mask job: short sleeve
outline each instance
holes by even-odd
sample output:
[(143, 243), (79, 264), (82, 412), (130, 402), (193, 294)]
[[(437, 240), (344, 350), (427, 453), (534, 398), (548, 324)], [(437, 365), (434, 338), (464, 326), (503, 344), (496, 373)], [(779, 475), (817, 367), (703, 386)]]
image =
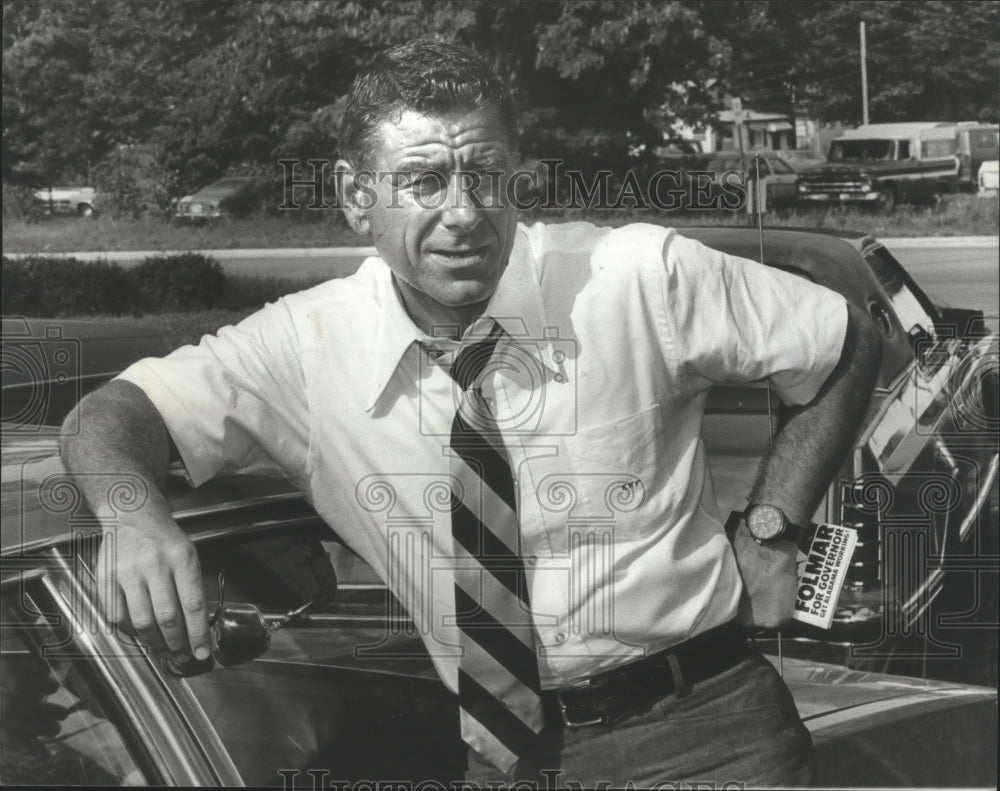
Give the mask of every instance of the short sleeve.
[(790, 405), (806, 404), (813, 399), (840, 359), (847, 325), (847, 306), (842, 295), (798, 276), (714, 250), (694, 240), (673, 234), (664, 244), (665, 288), (664, 323), (668, 333), (667, 350), (691, 377), (702, 380), (705, 386), (714, 383), (736, 383), (768, 378), (783, 401)]
[(197, 346), (183, 346), (165, 357), (139, 360), (118, 377), (141, 388), (157, 408), (179, 451), (193, 485), (198, 485), (223, 472), (256, 472), (294, 477), (305, 467), (309, 443), (309, 412), (294, 325), (284, 300), (279, 300), (235, 325), (222, 328), (217, 335), (206, 335)]

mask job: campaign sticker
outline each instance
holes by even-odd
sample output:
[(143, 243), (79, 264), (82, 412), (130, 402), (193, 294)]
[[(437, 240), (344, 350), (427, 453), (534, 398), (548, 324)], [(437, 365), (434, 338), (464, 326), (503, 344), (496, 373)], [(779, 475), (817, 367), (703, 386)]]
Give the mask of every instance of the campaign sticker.
[(846, 573), (857, 542), (857, 532), (853, 529), (831, 524), (821, 524), (817, 528), (807, 553), (798, 555), (798, 585), (793, 619), (825, 629), (830, 628), (839, 596), (846, 577)]

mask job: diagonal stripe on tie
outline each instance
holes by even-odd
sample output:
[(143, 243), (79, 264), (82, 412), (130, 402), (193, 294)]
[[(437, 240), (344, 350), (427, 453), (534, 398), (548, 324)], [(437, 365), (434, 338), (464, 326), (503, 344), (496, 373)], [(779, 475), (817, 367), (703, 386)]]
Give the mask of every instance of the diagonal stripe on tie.
[(507, 624), (502, 624), (474, 600), (460, 587), (456, 585), (456, 618), (458, 626), (463, 632), (474, 640), (525, 685), (536, 690), (540, 688), (537, 660), (534, 648), (530, 648), (515, 636)]
[(516, 503), (513, 478), (508, 463), (501, 453), (478, 431), (467, 423), (457, 414), (455, 420), (456, 426), (460, 424), (464, 427), (461, 431), (453, 430), (451, 438), (451, 449), (466, 462), (481, 479), (487, 483), (512, 510), (516, 510)]
[(529, 713), (541, 704), (541, 693), (523, 684), (491, 655), (474, 641), (468, 640), (465, 645), (466, 656), (478, 667), (490, 671), (476, 675), (477, 682), (496, 698), (504, 703), (529, 724), (534, 721)]
[[(482, 602), (506, 602), (510, 594), (492, 574), (483, 573), (478, 570), (471, 574), (463, 571), (456, 574), (455, 583), (463, 588), (467, 596), (479, 604), (475, 609), (467, 612), (478, 612), (482, 607)], [(519, 598), (504, 614), (504, 621), (525, 626), (516, 628), (508, 630), (531, 650), (535, 650), (533, 631), (533, 617), (527, 604)]]
[[(453, 502), (452, 520), (453, 536), (458, 545), (467, 552), (526, 605), (528, 604), (527, 586), (523, 579), (523, 562), (519, 555), (514, 554), (507, 546), (460, 501)], [(522, 572), (520, 576), (509, 572)]]
[(506, 705), (495, 697), (462, 669), (460, 669), (458, 681), (460, 698), (462, 709), (485, 727), (508, 749), (516, 755), (520, 756), (530, 751), (537, 738), (537, 732)]

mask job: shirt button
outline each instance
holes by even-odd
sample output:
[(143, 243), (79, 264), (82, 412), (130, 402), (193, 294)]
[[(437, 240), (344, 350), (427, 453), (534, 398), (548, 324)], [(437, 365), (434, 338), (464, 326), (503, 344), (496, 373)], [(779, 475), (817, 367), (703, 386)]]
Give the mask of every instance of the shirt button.
[(554, 636), (554, 641), (558, 646), (566, 642), (567, 636), (564, 632), (560, 632)]

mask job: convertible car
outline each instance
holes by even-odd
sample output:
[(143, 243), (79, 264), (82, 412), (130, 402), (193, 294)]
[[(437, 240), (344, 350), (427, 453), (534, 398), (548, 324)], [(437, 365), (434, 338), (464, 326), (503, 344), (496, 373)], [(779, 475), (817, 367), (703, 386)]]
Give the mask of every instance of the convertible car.
[[(389, 781), (432, 782), (430, 789), (462, 776), (464, 757), (453, 696), (439, 682), (413, 623), (375, 575), (284, 481), (243, 475), (221, 478), (193, 491), (179, 468), (169, 477), (168, 496), (177, 520), (197, 545), (217, 638), (213, 660), (185, 665), (154, 655), (108, 624), (98, 606), (93, 568), (101, 532), (56, 455), (56, 428), (79, 397), (139, 357), (166, 351), (157, 334), (125, 326), (7, 318), (3, 324), (2, 637), (0, 644), (0, 782), (47, 785), (268, 785), (309, 788)], [(871, 315), (883, 336), (883, 369), (863, 431), (815, 517), (857, 528), (859, 541), (830, 631), (798, 627), (758, 637), (786, 679), (817, 747), (818, 782), (826, 787), (996, 786), (997, 702), (995, 667), (975, 684), (931, 677), (927, 656), (954, 648), (941, 619), (929, 619), (935, 604), (956, 578), (969, 601), (949, 614), (951, 621), (995, 631), (997, 567), (997, 340), (976, 311), (936, 308), (883, 246), (869, 236), (767, 229), (763, 261), (837, 290)], [(717, 493), (724, 511), (743, 506), (759, 459), (781, 415), (765, 384), (715, 388), (703, 424)], [(760, 256), (758, 233), (747, 228), (684, 229), (713, 247), (754, 259)], [(109, 501), (119, 514), (135, 507), (143, 495), (139, 482), (120, 474), (109, 478)]]

